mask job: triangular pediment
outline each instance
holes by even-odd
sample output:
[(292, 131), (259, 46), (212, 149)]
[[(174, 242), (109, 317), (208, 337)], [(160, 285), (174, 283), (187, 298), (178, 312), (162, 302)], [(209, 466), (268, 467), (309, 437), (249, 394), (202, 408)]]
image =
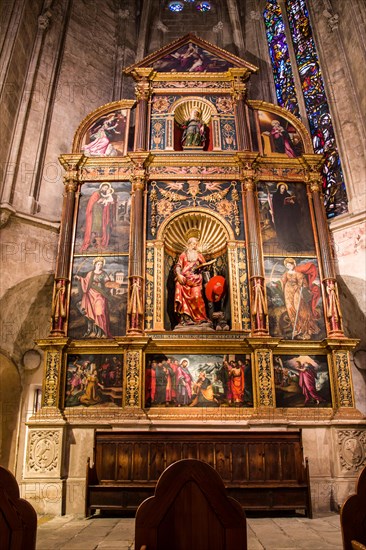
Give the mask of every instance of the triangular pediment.
[(231, 68), (244, 68), (251, 72), (257, 72), (258, 68), (250, 63), (200, 38), (193, 34), (187, 34), (179, 39), (152, 53), (139, 62), (125, 69), (125, 73), (128, 74), (139, 68), (150, 68), (159, 73), (179, 73), (186, 72), (191, 74), (210, 73), (219, 73), (228, 71)]

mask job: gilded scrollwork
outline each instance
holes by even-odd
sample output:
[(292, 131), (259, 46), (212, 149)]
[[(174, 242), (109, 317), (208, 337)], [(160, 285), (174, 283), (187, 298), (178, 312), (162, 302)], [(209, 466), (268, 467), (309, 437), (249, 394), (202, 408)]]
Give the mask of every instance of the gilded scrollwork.
[(169, 216), (174, 212), (182, 208), (189, 207), (203, 207), (213, 210), (217, 212), (230, 223), (236, 235), (239, 237), (242, 231), (241, 223), (240, 200), (236, 181), (227, 182), (223, 181), (212, 181), (197, 179), (187, 179), (189, 180), (167, 181), (161, 182), (153, 181), (150, 186), (149, 196), (150, 218), (150, 231), (152, 236), (155, 236), (157, 227)]
[(337, 385), (338, 403), (339, 407), (353, 407), (354, 403), (352, 391), (350, 372), (349, 355), (347, 351), (338, 351), (334, 353), (335, 369), (336, 381)]
[(61, 350), (47, 350), (46, 365), (46, 369), (44, 381), (43, 406), (46, 407), (58, 407), (58, 397), (60, 370)]
[(142, 356), (141, 351), (136, 351), (128, 351), (126, 355), (126, 392), (125, 403), (126, 407), (139, 407), (139, 401), (140, 373), (140, 368), (141, 360)]
[(154, 310), (154, 248), (149, 242), (147, 249), (146, 256), (146, 267), (145, 296), (145, 329), (150, 330), (153, 328)]
[(242, 319), (242, 329), (246, 331), (250, 331), (250, 312), (249, 301), (248, 278), (247, 265), (246, 250), (244, 246), (238, 246), (237, 250), (238, 264), (238, 271), (240, 294), (241, 317)]
[(339, 430), (337, 434), (338, 436), (338, 450), (341, 467), (344, 470), (350, 472), (358, 472), (366, 465), (366, 431), (358, 430)]
[(258, 384), (259, 402), (259, 406), (270, 407), (274, 407), (274, 400), (273, 385), (271, 369), (271, 353), (267, 350), (256, 350), (255, 354), (257, 363), (258, 373)]

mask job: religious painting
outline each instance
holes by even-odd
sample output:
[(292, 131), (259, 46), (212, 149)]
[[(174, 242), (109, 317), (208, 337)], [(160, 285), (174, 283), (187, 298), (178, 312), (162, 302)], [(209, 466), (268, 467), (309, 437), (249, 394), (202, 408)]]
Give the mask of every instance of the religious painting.
[(259, 182), (258, 187), (258, 197), (260, 216), (260, 227), (262, 238), (264, 254), (283, 254), (290, 253), (315, 254), (315, 247), (308, 200), (305, 185), (300, 183), (270, 182)]
[(321, 340), (326, 337), (321, 290), (317, 260), (313, 258), (296, 257), (266, 257), (264, 261), (268, 306), (270, 335), (289, 340)]
[(159, 72), (189, 72), (193, 73), (208, 72), (222, 72), (227, 71), (230, 66), (227, 60), (225, 60), (210, 52), (196, 44), (189, 42), (178, 49), (152, 63), (153, 68)]
[(122, 406), (122, 383), (123, 355), (101, 354), (76, 354), (67, 356), (66, 382), (65, 399), (64, 403), (65, 407), (71, 407), (82, 406), (87, 407), (98, 406), (109, 407)]
[(74, 257), (70, 306), (69, 325), (69, 336), (76, 339), (91, 338), (109, 338), (124, 335), (126, 330), (126, 316), (128, 285), (128, 256), (88, 256), (88, 257)]
[(128, 253), (129, 249), (130, 218), (131, 204), (131, 186), (130, 182), (95, 182), (82, 184), (75, 241), (75, 254)]
[(274, 355), (273, 361), (274, 365), (274, 374), (276, 401), (276, 407), (332, 407), (329, 370), (326, 356), (288, 355)]
[(93, 157), (114, 157), (126, 155), (128, 140), (129, 121), (130, 109), (117, 109), (102, 116), (89, 127), (84, 136), (82, 142), (81, 150), (86, 156)]
[(146, 356), (145, 379), (145, 407), (169, 406), (174, 407), (219, 407), (223, 406), (242, 407), (253, 407), (252, 369), (250, 355), (213, 354), (209, 355), (176, 355), (152, 354)]
[(291, 122), (282, 117), (277, 114), (271, 113), (266, 111), (258, 110), (258, 116), (261, 142), (264, 156), (272, 156), (285, 155), (289, 158), (295, 158), (303, 155), (304, 149), (301, 137)]

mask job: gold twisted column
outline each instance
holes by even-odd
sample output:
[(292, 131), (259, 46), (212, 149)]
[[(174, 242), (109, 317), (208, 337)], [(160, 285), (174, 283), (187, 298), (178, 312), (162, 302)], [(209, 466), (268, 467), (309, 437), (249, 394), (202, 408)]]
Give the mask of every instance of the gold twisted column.
[(54, 285), (52, 307), (51, 328), (50, 335), (64, 337), (67, 331), (66, 323), (68, 310), (67, 303), (67, 296), (69, 291), (70, 281), (69, 275), (70, 267), (70, 259), (73, 236), (74, 226), (73, 222), (76, 202), (78, 197), (79, 171), (87, 158), (83, 156), (70, 154), (61, 156), (60, 161), (66, 172), (64, 179), (65, 190), (64, 194), (60, 234)]
[(134, 169), (131, 177), (132, 187), (132, 226), (130, 251), (129, 286), (129, 298), (127, 310), (127, 334), (132, 335), (139, 335), (143, 333), (144, 302), (144, 284), (143, 267), (144, 223), (144, 202), (145, 180), (145, 172), (144, 163), (147, 158), (146, 155), (131, 153), (131, 157), (134, 163)]
[(327, 332), (329, 337), (336, 338), (344, 338), (343, 324), (336, 278), (334, 257), (332, 251), (329, 232), (321, 197), (321, 176), (317, 167), (312, 166), (308, 172), (307, 176), (307, 180), (310, 187), (311, 195), (314, 211), (318, 237), (320, 245), (320, 255), (323, 271), (323, 278), (322, 282), (325, 300), (325, 311), (327, 323)]
[(256, 203), (254, 173), (249, 162), (247, 162), (242, 170), (242, 179), (243, 191), (245, 199), (246, 236), (248, 252), (250, 279), (251, 312), (252, 330), (253, 335), (257, 336), (261, 335), (268, 336), (268, 311), (265, 292), (265, 281), (261, 258), (261, 245), (259, 233), (259, 228), (258, 209)]
[(148, 104), (151, 93), (150, 77), (152, 73), (152, 68), (136, 68), (132, 73), (132, 75), (137, 82), (135, 89), (135, 93), (137, 101), (136, 112), (135, 137), (134, 144), (134, 151), (143, 151), (147, 150), (148, 134)]

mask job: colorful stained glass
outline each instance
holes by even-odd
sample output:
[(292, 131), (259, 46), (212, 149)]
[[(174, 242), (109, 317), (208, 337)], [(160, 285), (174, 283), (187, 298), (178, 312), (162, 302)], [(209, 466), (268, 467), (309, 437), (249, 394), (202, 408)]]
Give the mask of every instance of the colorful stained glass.
[(196, 6), (198, 10), (202, 12), (206, 12), (210, 10), (211, 8), (210, 2), (204, 1), (202, 2), (201, 2)]
[(286, 38), (284, 24), (280, 6), (276, 0), (271, 0), (266, 3), (264, 14), (264, 18), (266, 29), (267, 38), (272, 65), (278, 103), (282, 107), (286, 108), (299, 118), (299, 110), (292, 70)]
[(333, 217), (347, 211), (347, 198), (344, 180), (325, 91), (308, 13), (305, 0), (286, 0), (286, 7), (301, 84), (315, 152), (325, 154), (325, 163), (323, 173), (323, 190), (325, 198), (325, 205), (328, 217)]
[(179, 1), (174, 1), (169, 3), (169, 9), (174, 12), (179, 12), (183, 10), (183, 3)]

